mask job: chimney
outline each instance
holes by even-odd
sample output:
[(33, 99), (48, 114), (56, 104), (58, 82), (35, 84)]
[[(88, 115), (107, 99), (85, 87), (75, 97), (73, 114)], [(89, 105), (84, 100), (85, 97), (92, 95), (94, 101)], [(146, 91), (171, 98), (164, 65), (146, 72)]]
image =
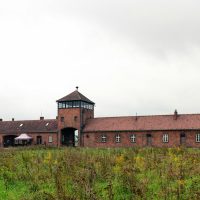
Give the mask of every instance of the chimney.
[(56, 116), (56, 119), (58, 119), (58, 116)]
[(4, 121), (2, 120), (4, 119), (0, 118), (0, 122)]
[(40, 120), (44, 120), (44, 116), (43, 118), (41, 115)]
[(175, 108), (174, 115), (174, 120), (177, 120), (178, 116), (178, 113), (176, 109)]
[(14, 118), (12, 118), (12, 121), (14, 121)]

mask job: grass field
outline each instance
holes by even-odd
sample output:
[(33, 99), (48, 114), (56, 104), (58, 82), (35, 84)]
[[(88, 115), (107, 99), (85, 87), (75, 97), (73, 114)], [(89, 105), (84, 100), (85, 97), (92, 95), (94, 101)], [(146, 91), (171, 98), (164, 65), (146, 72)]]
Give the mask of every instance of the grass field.
[(33, 149), (25, 149), (2, 149), (0, 152), (0, 200), (50, 200), (97, 199), (107, 200), (116, 199), (114, 200), (134, 199), (200, 199), (200, 149), (186, 149), (182, 148), (168, 149), (151, 148), (117, 149), (95, 149), (77, 148), (45, 149), (41, 148)]

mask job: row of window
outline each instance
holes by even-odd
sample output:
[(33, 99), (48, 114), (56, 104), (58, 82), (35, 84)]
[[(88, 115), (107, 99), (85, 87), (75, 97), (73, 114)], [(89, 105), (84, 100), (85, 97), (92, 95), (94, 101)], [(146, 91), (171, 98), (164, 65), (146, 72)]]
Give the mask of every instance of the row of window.
[(68, 108), (79, 108), (79, 107), (88, 109), (92, 110), (94, 109), (94, 105), (84, 102), (80, 101), (69, 101), (65, 102), (60, 102), (58, 103), (58, 107), (59, 109)]
[[(117, 134), (115, 137), (115, 141), (116, 143), (120, 143), (121, 142), (121, 138), (120, 134)], [(102, 143), (106, 143), (107, 141), (107, 135), (103, 134), (101, 137), (101, 141)], [(137, 142), (136, 141), (136, 137), (135, 134), (132, 134), (130, 137), (130, 141), (133, 143)]]
[[(64, 117), (60, 117), (60, 121), (63, 122), (65, 121), (65, 118)], [(74, 121), (75, 121), (79, 118), (77, 116), (74, 116)]]
[[(169, 141), (169, 134), (163, 134), (162, 138), (162, 142), (164, 143), (168, 143)], [(107, 136), (108, 135), (105, 134), (101, 135), (101, 141), (102, 143), (106, 143), (107, 141)], [(131, 143), (135, 143), (136, 141), (136, 136), (137, 135), (134, 134), (130, 135), (130, 141)], [(116, 143), (120, 143), (121, 142), (121, 138), (120, 134), (116, 134), (118, 135), (115, 135), (115, 141)], [(196, 136), (196, 142), (200, 142), (200, 133), (197, 133)], [(152, 136), (148, 134), (147, 136), (148, 138)]]

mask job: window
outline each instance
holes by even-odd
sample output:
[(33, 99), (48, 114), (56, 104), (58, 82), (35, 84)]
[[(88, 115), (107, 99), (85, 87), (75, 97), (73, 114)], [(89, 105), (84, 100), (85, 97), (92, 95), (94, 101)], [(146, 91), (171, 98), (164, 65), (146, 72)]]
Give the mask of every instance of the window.
[(68, 102), (68, 107), (71, 108), (73, 107), (73, 102)]
[(72, 108), (73, 106), (73, 102), (65, 102), (66, 104), (66, 108)]
[(87, 109), (93, 110), (94, 109), (94, 105), (90, 104), (87, 104)]
[(102, 135), (101, 137), (101, 141), (102, 143), (106, 143), (107, 139), (107, 136), (106, 135)]
[(163, 134), (163, 143), (167, 143), (169, 141), (169, 137), (168, 134)]
[(53, 141), (53, 137), (51, 136), (49, 136), (49, 143), (52, 143)]
[(79, 107), (80, 103), (79, 101), (74, 101), (73, 103), (73, 107)]
[(59, 104), (58, 102), (58, 107), (59, 109), (66, 108), (66, 102), (60, 102)]
[(196, 142), (200, 142), (200, 133), (197, 133), (196, 136)]
[(21, 123), (19, 127), (22, 127), (24, 125), (22, 124)]
[(50, 123), (46, 123), (45, 127), (46, 125), (46, 128), (49, 124)]
[(66, 108), (66, 105), (64, 101), (62, 104), (62, 108)]
[(62, 108), (62, 103), (58, 103), (58, 107), (59, 109)]
[(61, 117), (61, 122), (64, 122), (64, 117)]
[(84, 108), (89, 109), (89, 104), (85, 102), (81, 102), (81, 107)]
[(134, 143), (136, 142), (136, 138), (135, 134), (132, 134), (130, 137), (131, 142)]
[(116, 143), (120, 143), (120, 135), (118, 133), (115, 137), (115, 139)]

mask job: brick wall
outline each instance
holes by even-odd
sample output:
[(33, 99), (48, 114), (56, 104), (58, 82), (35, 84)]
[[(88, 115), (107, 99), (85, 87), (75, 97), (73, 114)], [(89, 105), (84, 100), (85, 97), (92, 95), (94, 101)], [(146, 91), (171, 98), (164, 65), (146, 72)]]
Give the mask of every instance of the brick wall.
[[(151, 145), (149, 145), (149, 146), (158, 147), (175, 147), (180, 146), (180, 135), (183, 131), (160, 131), (130, 132), (123, 132), (118, 131), (114, 132), (102, 132), (88, 133), (84, 133), (84, 146), (87, 147), (132, 147), (136, 146), (139, 147), (143, 147), (147, 146), (147, 134), (151, 134)], [(196, 142), (196, 133), (200, 133), (197, 131), (184, 131), (185, 135), (185, 146), (190, 147), (200, 147), (200, 143)], [(163, 141), (163, 134), (168, 134), (169, 138), (169, 141), (165, 143)], [(103, 134), (106, 135), (107, 139), (105, 140), (108, 140), (104, 143), (101, 142), (101, 137)], [(132, 143), (130, 138), (133, 133), (136, 137), (136, 142)], [(120, 136), (120, 143), (116, 143), (116, 138), (115, 138), (118, 133)]]
[(84, 109), (86, 108), (81, 108), (82, 112), (82, 125), (85, 125), (87, 120), (93, 118), (94, 118), (94, 110)]
[[(94, 111), (92, 110), (81, 108), (69, 108), (67, 109), (58, 109), (58, 129), (62, 129), (66, 127), (72, 127), (78, 129), (80, 129), (81, 121), (83, 126), (85, 124), (87, 119), (94, 118)], [(61, 122), (61, 117), (64, 117), (64, 122)], [(82, 111), (82, 115), (81, 117), (81, 113)], [(82, 116), (82, 120), (81, 118)]]
[[(58, 142), (58, 138), (57, 140), (58, 134), (56, 133), (27, 133), (27, 135), (33, 138), (32, 143), (32, 145), (36, 145), (37, 141), (37, 136), (42, 136), (42, 144), (48, 146), (57, 146)], [(20, 135), (21, 134), (0, 134), (0, 145), (2, 148), (3, 144), (3, 137), (9, 135), (16, 135), (16, 137)], [(52, 136), (52, 142), (49, 142), (49, 136)]]
[[(151, 146), (156, 147), (175, 147), (180, 146), (180, 134), (184, 132), (182, 131), (160, 131), (138, 132), (123, 132), (118, 131), (114, 132), (106, 132), (84, 133), (83, 136), (84, 141), (83, 145), (86, 147), (133, 147), (135, 146), (139, 147), (143, 147), (148, 146), (147, 143), (147, 134), (151, 134)], [(56, 133), (28, 133), (29, 136), (33, 138), (33, 140), (32, 144), (35, 145), (37, 141), (37, 136), (42, 136), (42, 144), (46, 144), (48, 146), (57, 146), (58, 142), (58, 134)], [(191, 147), (200, 148), (200, 143), (196, 142), (196, 134), (200, 132), (200, 131), (184, 131), (186, 137), (185, 140), (185, 146), (187, 147)], [(163, 134), (166, 134), (166, 132), (169, 136), (169, 140), (167, 143), (163, 143)], [(101, 142), (101, 137), (103, 134), (107, 136), (106, 140), (106, 144)], [(130, 138), (133, 133), (136, 137), (136, 142), (132, 143)], [(3, 146), (3, 136), (6, 134), (0, 134), (0, 145)], [(116, 143), (116, 135), (119, 134), (120, 136), (120, 143)], [(49, 144), (49, 136), (52, 136), (53, 141)], [(18, 136), (21, 134), (15, 134)]]
[[(69, 109), (58, 109), (58, 129), (60, 130), (67, 127), (75, 128), (79, 130), (80, 128), (80, 108), (71, 108)], [(64, 121), (62, 123), (61, 121), (61, 117), (64, 117)]]
[[(33, 144), (35, 145), (37, 141), (37, 136), (42, 136), (42, 144), (46, 144), (48, 146), (57, 146), (58, 139), (57, 141), (58, 134), (56, 133), (32, 133), (28, 134), (28, 135), (33, 138), (33, 140), (32, 144)], [(52, 142), (49, 142), (49, 136), (52, 136)]]
[[(86, 122), (88, 118), (89, 119), (94, 117), (94, 110), (91, 110), (83, 108), (70, 108), (66, 109), (58, 109), (58, 124), (59, 136), (58, 141), (61, 141), (61, 130), (64, 128), (74, 128), (78, 130), (79, 134), (79, 146), (83, 146), (82, 141), (83, 141), (83, 137), (81, 135), (81, 131), (82, 125), (83, 127)], [(61, 121), (61, 117), (65, 117), (64, 118), (63, 122)], [(60, 143), (59, 144), (60, 146)]]

